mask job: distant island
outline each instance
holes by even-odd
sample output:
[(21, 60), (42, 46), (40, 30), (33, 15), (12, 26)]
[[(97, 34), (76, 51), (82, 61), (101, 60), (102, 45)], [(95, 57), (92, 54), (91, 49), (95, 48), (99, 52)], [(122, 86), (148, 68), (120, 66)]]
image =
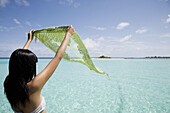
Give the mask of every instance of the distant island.
[(148, 57), (144, 57), (147, 58), (170, 58), (170, 57), (158, 56), (152, 56)]
[(170, 57), (166, 56), (154, 56), (140, 57), (119, 57), (121, 58), (117, 57), (119, 58), (115, 57), (117, 58), (112, 57), (108, 57), (103, 55), (99, 57), (96, 58), (99, 59), (170, 59)]
[(101, 56), (97, 58), (106, 58), (109, 59), (107, 58), (111, 59), (112, 57)]

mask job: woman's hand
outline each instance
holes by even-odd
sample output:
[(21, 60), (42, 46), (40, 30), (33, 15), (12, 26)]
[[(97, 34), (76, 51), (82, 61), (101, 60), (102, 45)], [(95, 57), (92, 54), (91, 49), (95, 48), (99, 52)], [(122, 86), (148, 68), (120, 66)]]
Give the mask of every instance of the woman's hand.
[(73, 25), (69, 26), (67, 30), (67, 34), (73, 35), (74, 33), (74, 28), (71, 26)]
[(30, 30), (30, 32), (28, 34), (28, 39), (26, 43), (23, 48), (24, 49), (28, 49), (28, 48), (30, 44), (33, 39), (33, 31), (35, 30)]
[(33, 39), (33, 34), (34, 30), (30, 30), (30, 32), (28, 34), (28, 41), (32, 41)]

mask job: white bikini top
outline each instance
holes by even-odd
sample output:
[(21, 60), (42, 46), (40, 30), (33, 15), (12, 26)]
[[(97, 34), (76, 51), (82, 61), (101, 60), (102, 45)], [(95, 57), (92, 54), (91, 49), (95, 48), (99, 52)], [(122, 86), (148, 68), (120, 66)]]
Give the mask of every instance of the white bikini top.
[[(42, 95), (42, 99), (40, 105), (33, 111), (29, 113), (40, 113), (44, 110), (45, 110), (46, 103), (44, 97)], [(24, 112), (19, 112), (13, 111), (16, 113), (22, 113)]]

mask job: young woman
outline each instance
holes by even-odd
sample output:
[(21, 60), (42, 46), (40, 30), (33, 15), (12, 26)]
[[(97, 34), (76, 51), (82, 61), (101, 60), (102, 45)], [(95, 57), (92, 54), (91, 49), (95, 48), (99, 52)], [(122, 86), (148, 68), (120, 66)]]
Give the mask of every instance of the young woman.
[(44, 70), (37, 75), (36, 74), (36, 63), (38, 60), (35, 54), (29, 50), (28, 49), (29, 46), (33, 38), (33, 30), (30, 31), (28, 35), (28, 40), (23, 48), (24, 49), (18, 49), (13, 52), (10, 58), (9, 65), (9, 74), (6, 78), (4, 82), (4, 90), (7, 97), (10, 103), (12, 108), (15, 113), (46, 113), (45, 106), (45, 101), (42, 95), (41, 96), (41, 91), (43, 87), (47, 81), (51, 76), (57, 67), (62, 58), (68, 44), (69, 40), (71, 36), (74, 32), (74, 30), (72, 26), (70, 26), (67, 31), (64, 39), (57, 52), (55, 56), (45, 68)]

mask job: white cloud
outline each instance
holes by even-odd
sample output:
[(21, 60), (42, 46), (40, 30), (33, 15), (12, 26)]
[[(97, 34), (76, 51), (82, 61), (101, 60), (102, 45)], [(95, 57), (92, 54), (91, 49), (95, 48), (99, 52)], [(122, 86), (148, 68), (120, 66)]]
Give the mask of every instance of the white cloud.
[(139, 34), (143, 34), (143, 33), (147, 32), (147, 29), (140, 29), (136, 30), (136, 33)]
[(0, 27), (0, 31), (2, 31), (2, 32), (8, 29), (7, 27), (1, 26)]
[(17, 24), (22, 24), (16, 19), (16, 18), (12, 20)]
[(133, 35), (128, 35), (123, 38), (119, 40), (119, 42), (123, 42), (129, 40), (132, 36)]
[(0, 0), (0, 7), (6, 7), (6, 4), (10, 2), (7, 0)]
[[(18, 5), (30, 6), (29, 2), (26, 0), (15, 0), (15, 3)], [(0, 7), (6, 7), (6, 4), (10, 3), (9, 2), (9, 0), (0, 0)]]
[(73, 0), (66, 0), (67, 3), (71, 5), (72, 3), (73, 5)]
[(97, 42), (89, 38), (85, 38), (87, 39), (83, 40), (84, 44), (85, 44), (86, 48), (95, 48), (100, 46), (101, 45)]
[(106, 44), (105, 40), (104, 42), (105, 37), (101, 37), (97, 38), (95, 39), (97, 40), (93, 39), (87, 38), (84, 40), (83, 41), (85, 45), (88, 50), (89, 54), (92, 56), (99, 56), (103, 55), (107, 56), (109, 53), (110, 55), (110, 53), (112, 49), (111, 49), (109, 44)]
[(38, 24), (37, 25), (38, 27), (42, 27), (42, 25)]
[(25, 25), (32, 26), (30, 22), (28, 21), (24, 22), (27, 24)]
[(168, 15), (168, 19), (165, 21), (168, 23), (170, 23), (170, 15)]
[(170, 33), (166, 33), (168, 34), (163, 34), (159, 36), (165, 38), (170, 38)]
[(76, 8), (80, 6), (80, 3), (76, 2), (77, 3), (73, 3), (75, 4), (72, 6)]
[(74, 6), (72, 7), (76, 8), (80, 6), (80, 3), (76, 2), (74, 1), (76, 0), (60, 0), (59, 3), (61, 5)]
[[(90, 47), (87, 48), (89, 52), (89, 53), (93, 58), (94, 56), (97, 57), (102, 55), (106, 56), (119, 57), (126, 57), (130, 56), (128, 57), (135, 56), (147, 56), (146, 51), (148, 51), (151, 49), (146, 45), (144, 44), (146, 43), (140, 42), (139, 42), (128, 40), (131, 39), (132, 35), (130, 36), (126, 36), (123, 38), (127, 40), (126, 41), (122, 43), (120, 43), (117, 39), (117, 37), (103, 36), (102, 37), (104, 38), (100, 38), (105, 40), (103, 41), (99, 41), (100, 37), (98, 38), (92, 39), (90, 46), (92, 47)], [(98, 44), (97, 46), (93, 46), (92, 45), (94, 42)], [(115, 41), (110, 41), (113, 40)], [(87, 45), (86, 43), (85, 45)]]
[(101, 27), (89, 26), (90, 28), (101, 31), (106, 30), (106, 28), (105, 27)]
[(23, 27), (21, 26), (16, 26), (12, 27), (14, 26), (8, 27), (4, 26), (0, 26), (0, 32), (14, 30), (12, 29), (17, 29)]
[(123, 29), (131, 24), (126, 22), (121, 22), (121, 23), (117, 25), (116, 29), (120, 29), (119, 30)]
[(104, 37), (101, 37), (97, 40), (101, 41), (104, 41)]
[(18, 5), (30, 6), (29, 2), (26, 0), (15, 0), (15, 3)]

